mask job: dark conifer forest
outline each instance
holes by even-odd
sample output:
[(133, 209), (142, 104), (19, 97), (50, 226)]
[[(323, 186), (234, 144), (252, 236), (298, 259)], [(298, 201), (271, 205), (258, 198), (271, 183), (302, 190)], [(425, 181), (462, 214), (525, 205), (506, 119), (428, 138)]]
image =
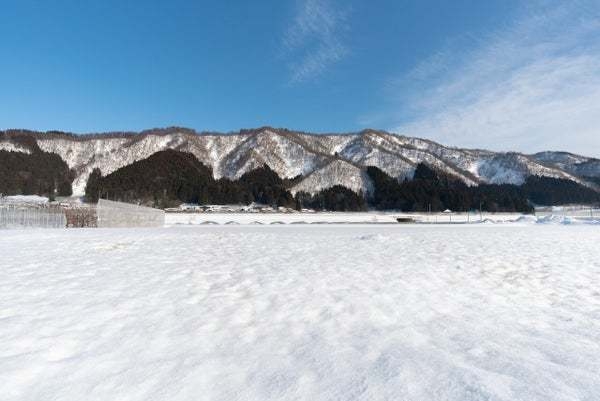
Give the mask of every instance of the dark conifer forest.
[(74, 178), (74, 174), (60, 157), (53, 153), (43, 152), (32, 138), (24, 136), (12, 139), (28, 149), (31, 153), (16, 152), (0, 150), (0, 194), (9, 195), (21, 194), (28, 195), (36, 194), (50, 197), (59, 196), (70, 196), (72, 192), (71, 183)]
[(145, 159), (119, 169), (105, 177), (98, 177), (99, 171), (92, 172), (86, 188), (86, 199), (93, 202), (99, 197), (114, 200), (146, 204), (158, 207), (172, 207), (181, 203), (210, 204), (247, 204), (254, 202), (268, 205), (294, 207), (296, 201), (289, 191), (287, 181), (283, 180), (267, 166), (250, 171), (234, 181), (224, 178), (215, 180), (211, 169), (203, 164), (193, 154), (170, 150), (164, 150), (156, 153)]
[(592, 182), (597, 184), (600, 185), (600, 177), (584, 176), (582, 178), (589, 182)]
[(596, 191), (570, 180), (536, 176), (530, 176), (522, 186), (522, 190), (525, 197), (535, 204), (540, 205), (588, 204), (596, 204), (600, 202), (600, 194)]
[(321, 191), (313, 195), (303, 192), (296, 193), (296, 208), (299, 209), (305, 208), (317, 210), (344, 211), (363, 211), (368, 209), (366, 200), (362, 193), (358, 194), (347, 188), (339, 185), (337, 185)]
[(453, 179), (432, 169), (424, 164), (418, 164), (413, 179), (402, 182), (397, 181), (376, 167), (370, 167), (366, 170), (374, 184), (374, 190), (371, 200), (371, 205), (377, 209), (388, 210), (415, 211), (422, 212), (429, 211), (438, 212), (448, 209), (455, 211), (483, 210), (493, 212), (532, 212), (532, 207), (520, 186), (506, 184), (498, 185), (482, 184), (478, 186), (468, 186), (461, 181)]

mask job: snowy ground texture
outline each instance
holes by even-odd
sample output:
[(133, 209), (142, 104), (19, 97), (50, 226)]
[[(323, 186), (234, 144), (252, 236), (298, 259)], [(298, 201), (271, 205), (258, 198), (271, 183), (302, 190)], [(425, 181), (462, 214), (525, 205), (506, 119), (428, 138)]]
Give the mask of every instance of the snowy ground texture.
[(109, 229), (1, 231), (0, 239), (0, 400), (511, 400), (599, 400), (600, 385), (600, 228), (589, 225), (509, 225), (407, 226), (213, 226), (154, 229)]

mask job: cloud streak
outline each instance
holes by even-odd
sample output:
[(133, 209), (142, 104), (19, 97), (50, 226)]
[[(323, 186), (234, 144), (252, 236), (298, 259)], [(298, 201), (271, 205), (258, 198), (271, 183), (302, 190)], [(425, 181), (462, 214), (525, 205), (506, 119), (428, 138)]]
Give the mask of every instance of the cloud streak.
[(513, 25), (474, 42), (473, 50), (460, 54), (450, 51), (440, 51), (418, 65), (398, 83), (391, 84), (394, 89), (411, 92), (410, 96), (395, 96), (402, 114), (395, 114), (400, 121), (392, 127), (393, 131), (408, 135), (427, 137), (458, 146), (481, 147), (499, 150), (516, 150), (532, 152), (548, 149), (565, 150), (600, 157), (600, 6), (590, 1), (564, 3), (545, 2), (543, 6), (523, 11)]
[(303, 0), (298, 3), (297, 11), (291, 24), (283, 37), (282, 44), (287, 58), (291, 60), (289, 64), (291, 83), (301, 83), (314, 79), (323, 73), (330, 67), (344, 58), (350, 52), (341, 39), (343, 33), (346, 29), (347, 12), (337, 10), (329, 0)]

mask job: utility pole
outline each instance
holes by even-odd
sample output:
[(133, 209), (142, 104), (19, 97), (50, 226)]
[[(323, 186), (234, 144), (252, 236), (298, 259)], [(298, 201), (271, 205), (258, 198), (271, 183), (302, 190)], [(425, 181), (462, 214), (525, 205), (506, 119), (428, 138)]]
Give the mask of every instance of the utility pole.
[(432, 214), (431, 207), (431, 203), (429, 203), (428, 206), (428, 212), (429, 216), (428, 219), (431, 224), (431, 212)]
[(480, 200), (479, 208), (480, 216), (480, 221), (484, 220), (482, 218), (482, 201)]

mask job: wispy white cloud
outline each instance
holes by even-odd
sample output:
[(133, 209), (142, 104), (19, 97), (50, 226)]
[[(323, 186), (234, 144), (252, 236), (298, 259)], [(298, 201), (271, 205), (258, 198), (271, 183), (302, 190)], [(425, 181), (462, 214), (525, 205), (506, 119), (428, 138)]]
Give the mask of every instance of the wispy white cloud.
[(342, 36), (347, 27), (347, 11), (335, 7), (330, 0), (298, 0), (297, 9), (293, 21), (282, 39), (282, 43), (286, 56), (289, 60), (290, 82), (297, 83), (308, 81), (320, 75), (331, 66), (345, 57), (349, 52), (347, 46), (343, 43)]
[(399, 121), (392, 127), (394, 131), (408, 135), (428, 137), (445, 143), (463, 146), (531, 152), (547, 149), (567, 150), (600, 157), (600, 5), (595, 1), (553, 2), (546, 1), (523, 12), (511, 26), (479, 39), (472, 40), (472, 50), (468, 52), (441, 51), (431, 56), (399, 81), (390, 84), (396, 91), (409, 91), (411, 96), (393, 95), (398, 101), (395, 106), (402, 112), (391, 112)]

